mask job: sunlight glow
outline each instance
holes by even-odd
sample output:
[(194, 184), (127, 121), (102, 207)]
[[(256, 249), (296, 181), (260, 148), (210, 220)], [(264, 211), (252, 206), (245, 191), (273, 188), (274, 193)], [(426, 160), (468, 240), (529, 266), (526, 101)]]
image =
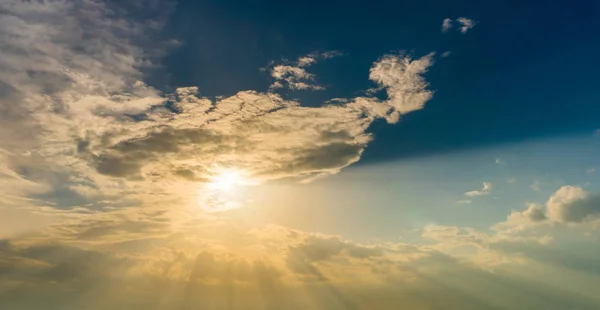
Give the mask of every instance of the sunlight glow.
[(213, 177), (209, 185), (213, 189), (225, 191), (229, 191), (236, 185), (241, 184), (242, 180), (239, 173), (235, 171), (231, 170), (225, 170)]

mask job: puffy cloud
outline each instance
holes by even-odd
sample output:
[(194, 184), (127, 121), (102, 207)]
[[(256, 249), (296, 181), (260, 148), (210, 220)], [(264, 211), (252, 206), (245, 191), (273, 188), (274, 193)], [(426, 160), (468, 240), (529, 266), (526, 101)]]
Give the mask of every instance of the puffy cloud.
[(592, 195), (583, 190), (582, 188), (573, 186), (563, 186), (550, 197), (546, 205), (548, 218), (554, 221), (562, 223), (579, 223), (598, 218), (600, 215), (600, 195)]
[(508, 220), (509, 222), (518, 223), (516, 222), (525, 223), (533, 222), (533, 223), (545, 221), (547, 218), (542, 207), (538, 204), (530, 204), (527, 210), (521, 212), (515, 211), (510, 214)]
[(510, 214), (505, 225), (513, 226), (518, 225), (525, 227), (532, 224), (536, 224), (552, 222), (563, 224), (581, 224), (594, 221), (600, 218), (600, 195), (591, 194), (579, 187), (573, 186), (563, 186), (550, 197), (546, 203), (545, 208), (537, 204), (530, 204), (527, 210), (521, 212), (515, 211)]
[(485, 195), (489, 194), (492, 188), (492, 184), (488, 182), (483, 182), (483, 187), (481, 190), (477, 190), (466, 192), (465, 195), (469, 197), (473, 197)]

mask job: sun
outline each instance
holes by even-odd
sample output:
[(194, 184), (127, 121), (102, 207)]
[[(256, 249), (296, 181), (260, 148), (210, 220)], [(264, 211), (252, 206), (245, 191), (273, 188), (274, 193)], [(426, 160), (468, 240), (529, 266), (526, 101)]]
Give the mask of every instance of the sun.
[(228, 191), (232, 189), (235, 185), (240, 184), (242, 180), (240, 175), (237, 171), (231, 170), (222, 171), (213, 177), (212, 176), (211, 181), (209, 184), (210, 187), (217, 190)]

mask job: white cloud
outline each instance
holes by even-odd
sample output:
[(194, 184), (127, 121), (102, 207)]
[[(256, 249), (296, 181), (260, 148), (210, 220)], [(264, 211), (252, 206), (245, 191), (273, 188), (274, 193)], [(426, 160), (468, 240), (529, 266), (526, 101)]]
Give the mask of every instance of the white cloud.
[(579, 223), (600, 218), (600, 195), (591, 195), (581, 188), (573, 186), (563, 186), (551, 196), (547, 203), (547, 214), (548, 218), (554, 221), (562, 223)]
[(486, 195), (490, 193), (492, 188), (492, 184), (488, 182), (484, 182), (483, 184), (483, 188), (481, 190), (477, 190), (466, 192), (465, 195), (470, 197), (474, 197), (479, 196)]
[(433, 92), (427, 89), (429, 85), (424, 78), (423, 75), (433, 63), (433, 52), (419, 59), (413, 60), (409, 57), (400, 55), (387, 55), (374, 64), (370, 71), (369, 78), (379, 84), (381, 88), (385, 89), (389, 99), (383, 102), (391, 108), (387, 112), (386, 118), (389, 122), (393, 123), (397, 122), (401, 115), (414, 111), (422, 109), (427, 101), (433, 96)]
[(580, 187), (572, 186), (564, 186), (559, 189), (550, 197), (546, 203), (545, 208), (538, 204), (529, 204), (528, 209), (521, 212), (515, 211), (510, 214), (506, 223), (509, 225), (521, 225), (526, 226), (529, 224), (552, 222), (564, 224), (578, 224), (596, 221), (600, 218), (600, 195), (591, 195)]
[(319, 60), (332, 58), (341, 55), (341, 53), (336, 51), (327, 51), (325, 52), (315, 52), (298, 58), (297, 61), (290, 64), (275, 65), (270, 70), (271, 75), (275, 80), (270, 87), (271, 90), (288, 87), (293, 90), (323, 90), (326, 88), (315, 83), (316, 79), (315, 75), (307, 72), (305, 68), (309, 67), (317, 63)]
[(590, 168), (586, 170), (586, 174), (591, 175), (595, 174), (596, 170), (595, 166), (594, 168), (593, 166), (592, 168)]
[(468, 18), (463, 17), (459, 17), (456, 21), (461, 25), (460, 29), (461, 33), (465, 34), (469, 29), (473, 28), (476, 24), (477, 23), (473, 20)]
[(461, 200), (457, 201), (457, 204), (470, 204), (473, 202), (470, 200)]
[[(465, 17), (460, 17), (455, 20), (459, 25), (459, 28), (460, 32), (464, 34), (469, 30), (473, 28), (473, 27), (478, 23), (473, 20)], [(450, 29), (454, 27), (453, 21), (451, 18), (447, 18), (443, 20), (442, 25), (441, 31), (445, 33), (449, 31)]]
[(444, 32), (446, 32), (452, 28), (452, 19), (450, 18), (445, 18), (442, 23), (441, 31)]
[(450, 56), (452, 52), (450, 51), (446, 51), (444, 52), (443, 52), (441, 56), (445, 58)]

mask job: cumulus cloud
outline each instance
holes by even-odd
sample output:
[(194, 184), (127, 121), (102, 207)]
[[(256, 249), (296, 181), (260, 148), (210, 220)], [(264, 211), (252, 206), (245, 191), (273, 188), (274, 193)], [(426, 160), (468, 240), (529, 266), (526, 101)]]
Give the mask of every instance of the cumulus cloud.
[(550, 220), (562, 223), (579, 223), (596, 219), (600, 216), (600, 195), (594, 195), (590, 194), (581, 188), (574, 186), (563, 186), (552, 195), (547, 202), (546, 206), (547, 210), (547, 215)]
[(483, 188), (480, 190), (476, 190), (467, 192), (463, 195), (465, 195), (469, 197), (473, 197), (485, 195), (489, 194), (492, 188), (492, 184), (488, 182), (483, 182)]
[(539, 204), (531, 203), (525, 211), (519, 212), (516, 211), (511, 213), (508, 220), (509, 222), (518, 223), (516, 222), (522, 223), (526, 223), (533, 222), (531, 223), (544, 222), (547, 218), (542, 207)]
[(324, 52), (316, 52), (300, 57), (294, 62), (287, 64), (281, 64), (273, 66), (270, 70), (271, 75), (275, 80), (270, 87), (272, 90), (286, 87), (295, 90), (323, 90), (326, 88), (315, 83), (316, 79), (315, 75), (307, 72), (305, 68), (309, 67), (315, 64), (320, 60), (332, 58), (341, 55), (341, 53), (336, 51), (328, 51)]
[(552, 195), (545, 204), (545, 208), (537, 204), (530, 204), (527, 210), (521, 212), (517, 211), (512, 212), (508, 217), (507, 224), (522, 225), (553, 222), (563, 224), (581, 224), (598, 220), (600, 217), (600, 195), (588, 193), (580, 187), (574, 186), (563, 186)]
[(455, 20), (451, 19), (452, 18), (447, 18), (442, 21), (442, 25), (441, 30), (443, 33), (447, 32), (452, 28), (454, 27), (454, 23), (455, 21), (457, 25), (458, 23), (458, 28), (460, 32), (464, 34), (469, 30), (473, 28), (473, 27), (478, 23), (473, 20), (465, 17), (460, 17)]

